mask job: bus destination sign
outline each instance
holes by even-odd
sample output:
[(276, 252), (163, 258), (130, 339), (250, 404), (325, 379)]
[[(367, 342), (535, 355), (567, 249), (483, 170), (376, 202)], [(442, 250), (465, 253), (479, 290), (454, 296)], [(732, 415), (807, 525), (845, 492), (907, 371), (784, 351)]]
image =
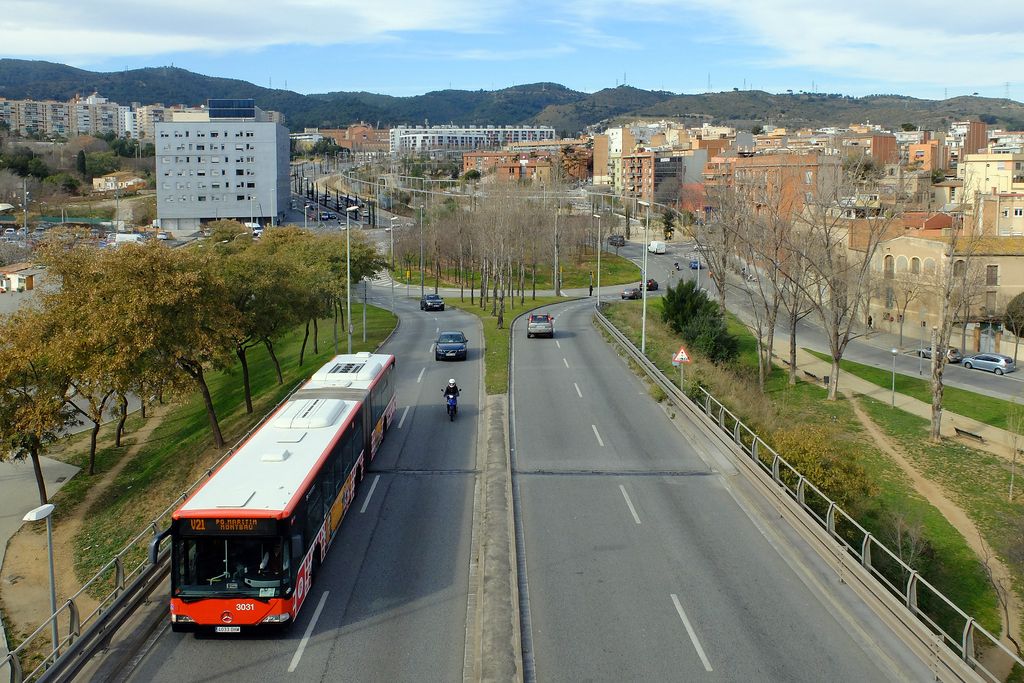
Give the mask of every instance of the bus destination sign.
[(277, 531), (275, 519), (266, 518), (249, 518), (231, 517), (229, 518), (186, 518), (178, 520), (180, 534), (196, 536), (215, 535), (275, 535)]

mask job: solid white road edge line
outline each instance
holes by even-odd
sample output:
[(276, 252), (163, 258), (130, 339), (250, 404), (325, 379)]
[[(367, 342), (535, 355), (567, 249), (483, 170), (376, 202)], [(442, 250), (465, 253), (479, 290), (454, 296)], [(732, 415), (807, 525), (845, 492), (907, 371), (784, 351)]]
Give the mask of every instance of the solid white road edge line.
[(398, 429), (401, 429), (403, 425), (411, 406), (406, 406), (405, 410), (404, 410), (399, 422), (397, 426)]
[(294, 672), (301, 658), (314, 628), (326, 602), (329, 592), (325, 590), (311, 619), (295, 654), (292, 659), (288, 669), (289, 674)]
[(631, 513), (633, 517), (636, 524), (640, 526), (641, 521), (630, 498), (623, 485), (619, 485), (620, 490)]
[(691, 625), (684, 611), (676, 594), (671, 594), (671, 598), (697, 653), (701, 660), (707, 672), (712, 672), (713, 670), (707, 657), (706, 656), (694, 630)]
[(597, 430), (596, 425), (592, 425), (592, 428), (599, 444), (602, 447), (604, 447), (604, 443)]
[(378, 483), (380, 476), (381, 475), (377, 474), (374, 479), (372, 483), (371, 487), (363, 504), (360, 510), (360, 514), (365, 513), (368, 505)]
[(421, 383), (422, 378), (423, 378), (425, 372), (425, 368), (426, 367), (422, 368), (417, 379), (417, 383)]
[(582, 394), (580, 389), (578, 386), (578, 384), (574, 383), (574, 386), (579, 398), (582, 398)]

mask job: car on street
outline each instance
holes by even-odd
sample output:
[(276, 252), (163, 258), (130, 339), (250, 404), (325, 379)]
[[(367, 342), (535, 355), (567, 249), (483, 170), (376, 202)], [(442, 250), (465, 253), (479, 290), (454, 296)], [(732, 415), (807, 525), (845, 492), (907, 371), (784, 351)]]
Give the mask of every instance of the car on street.
[(688, 267), (692, 270), (697, 270), (706, 268), (705, 264), (698, 259), (691, 259)]
[(646, 289), (649, 291), (655, 291), (659, 289), (659, 283), (655, 279), (651, 278), (646, 281)]
[(319, 214), (319, 220), (332, 220), (337, 216), (331, 212), (324, 211)]
[[(958, 348), (950, 346), (947, 349), (946, 358), (948, 363), (958, 363), (963, 360), (963, 356)], [(930, 359), (932, 356), (932, 351), (931, 347), (922, 347), (917, 350), (917, 356)]]
[(620, 247), (625, 246), (625, 237), (622, 235), (610, 235), (608, 238), (608, 242), (610, 246), (616, 247)]
[(434, 310), (445, 311), (445, 303), (443, 298), (436, 294), (427, 294), (421, 298), (420, 305), (420, 310)]
[(466, 360), (468, 353), (468, 341), (463, 332), (458, 330), (441, 331), (435, 343), (435, 361), (448, 360)]
[(170, 239), (169, 235), (168, 233), (164, 231), (159, 231), (156, 236), (157, 240), (160, 240), (165, 241)]
[(642, 299), (642, 293), (640, 288), (636, 287), (628, 287), (623, 289), (621, 293), (621, 297), (623, 300), (630, 299)]
[(9, 241), (15, 239), (15, 232), (16, 232), (14, 228), (7, 228), (4, 230), (3, 237), (4, 239)]
[(529, 315), (527, 322), (527, 337), (544, 336), (551, 338), (554, 336), (554, 317), (548, 314), (540, 313)]
[(977, 369), (990, 371), (998, 375), (1002, 375), (1011, 372), (1015, 371), (1015, 364), (1013, 358), (1002, 354), (992, 353), (980, 353), (972, 356), (965, 357), (962, 362), (963, 367), (967, 369)]

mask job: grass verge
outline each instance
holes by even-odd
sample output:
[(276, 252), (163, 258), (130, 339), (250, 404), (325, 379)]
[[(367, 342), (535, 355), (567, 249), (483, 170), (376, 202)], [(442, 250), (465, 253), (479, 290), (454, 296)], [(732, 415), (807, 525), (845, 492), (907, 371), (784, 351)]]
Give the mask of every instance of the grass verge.
[[(943, 390), (943, 408), (957, 414), (997, 428), (1006, 429), (1008, 416), (1013, 403), (1009, 401), (980, 394), (955, 387), (945, 386)], [(839, 362), (841, 370), (878, 386), (888, 389), (892, 387), (893, 376), (891, 370), (874, 367), (844, 359)], [(932, 399), (930, 380), (899, 374), (895, 376), (895, 389), (897, 393), (906, 395), (930, 404)], [(831, 362), (831, 355), (804, 348), (804, 350), (824, 361)]]

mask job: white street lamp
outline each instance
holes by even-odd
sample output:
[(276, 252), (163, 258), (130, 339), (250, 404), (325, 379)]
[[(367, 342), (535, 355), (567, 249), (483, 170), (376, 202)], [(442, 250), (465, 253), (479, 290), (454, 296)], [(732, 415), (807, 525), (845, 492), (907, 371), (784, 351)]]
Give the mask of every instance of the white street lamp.
[(646, 349), (646, 313), (648, 289), (647, 284), (647, 274), (648, 248), (650, 212), (651, 206), (649, 202), (643, 201), (638, 201), (639, 205), (646, 207), (645, 235), (643, 256), (642, 277), (642, 314), (641, 337), (641, 353), (645, 355)]
[(358, 211), (358, 205), (350, 206), (345, 209), (346, 215), (346, 320), (348, 333), (347, 338), (348, 355), (352, 353), (352, 342), (353, 326), (351, 320), (351, 283), (350, 260), (350, 228), (351, 224), (350, 219), (353, 211)]
[(395, 292), (394, 288), (395, 266), (394, 239), (395, 221), (400, 219), (400, 217), (392, 215), (390, 219), (391, 226), (390, 227), (391, 262), (391, 287), (392, 309), (392, 313), (396, 314), (395, 301)]
[(895, 406), (895, 373), (896, 358), (899, 352), (896, 348), (891, 348), (892, 360), (892, 392), (891, 407), (894, 408)]
[(52, 529), (52, 513), (55, 508), (54, 504), (44, 504), (24, 514), (23, 521), (32, 522), (46, 520), (47, 528), (47, 542), (49, 565), (50, 601), (52, 619), (51, 628), (52, 648), (54, 655), (58, 654), (59, 637), (56, 616), (57, 609), (56, 602), (56, 594)]
[(303, 184), (303, 192), (300, 196), (302, 203), (302, 207), (304, 218), (304, 230), (308, 230), (308, 212), (306, 204), (305, 191), (306, 184), (308, 180), (308, 177), (302, 176)]
[(420, 261), (419, 266), (420, 274), (421, 296), (421, 301), (423, 300), (425, 287), (424, 286), (424, 253), (423, 230), (423, 205), (422, 202), (419, 206), (419, 217), (420, 239)]
[(601, 299), (601, 252), (603, 248), (603, 244), (601, 230), (601, 218), (600, 214), (592, 214), (597, 220), (597, 308), (600, 309)]

